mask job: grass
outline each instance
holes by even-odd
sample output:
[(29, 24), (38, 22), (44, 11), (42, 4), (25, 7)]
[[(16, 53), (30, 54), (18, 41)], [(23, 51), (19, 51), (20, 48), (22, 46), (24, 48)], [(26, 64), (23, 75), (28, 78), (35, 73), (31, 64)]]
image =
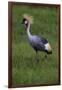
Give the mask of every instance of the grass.
[[(55, 84), (53, 83), (57, 84), (58, 82), (58, 67), (59, 69), (58, 64), (59, 64), (58, 57), (58, 40), (57, 31), (58, 25), (57, 21), (58, 23), (57, 16), (57, 8), (52, 6), (53, 7), (36, 7), (38, 8), (31, 6), (23, 6), (13, 5), (12, 12), (12, 30), (13, 28), (12, 37), (12, 85), (18, 85), (25, 84), (23, 85), (38, 84)], [(24, 29), (23, 25), (21, 24), (23, 17), (21, 16), (25, 13), (26, 13), (33, 16), (34, 20), (34, 22), (31, 27), (31, 33), (36, 34), (40, 36), (42, 36), (46, 38), (47, 38), (51, 45), (53, 54), (48, 56), (49, 57), (45, 58), (45, 53), (41, 52), (38, 53), (39, 62), (37, 64), (36, 61), (36, 54), (32, 47), (29, 44), (27, 39), (27, 35), (25, 30)]]

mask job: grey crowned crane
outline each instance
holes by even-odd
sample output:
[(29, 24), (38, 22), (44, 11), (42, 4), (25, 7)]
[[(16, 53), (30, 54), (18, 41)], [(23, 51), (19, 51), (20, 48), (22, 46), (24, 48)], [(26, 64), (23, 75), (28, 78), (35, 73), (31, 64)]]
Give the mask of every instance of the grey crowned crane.
[(48, 54), (52, 54), (52, 50), (50, 44), (49, 43), (45, 38), (37, 36), (38, 35), (32, 35), (30, 32), (30, 27), (33, 22), (33, 20), (32, 16), (30, 16), (26, 14), (24, 14), (23, 17), (23, 22), (22, 23), (24, 24), (26, 32), (27, 32), (28, 38), (30, 44), (34, 49), (36, 52), (37, 54), (37, 51), (42, 51), (47, 53)]

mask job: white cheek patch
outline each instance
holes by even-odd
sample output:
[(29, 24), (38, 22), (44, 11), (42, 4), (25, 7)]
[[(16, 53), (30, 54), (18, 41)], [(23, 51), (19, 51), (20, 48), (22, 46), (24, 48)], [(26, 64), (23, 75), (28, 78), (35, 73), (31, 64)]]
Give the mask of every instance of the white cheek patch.
[(51, 47), (49, 43), (48, 43), (46, 44), (45, 45), (45, 50), (50, 51), (51, 51)]
[(26, 24), (29, 22), (25, 21), (25, 25)]

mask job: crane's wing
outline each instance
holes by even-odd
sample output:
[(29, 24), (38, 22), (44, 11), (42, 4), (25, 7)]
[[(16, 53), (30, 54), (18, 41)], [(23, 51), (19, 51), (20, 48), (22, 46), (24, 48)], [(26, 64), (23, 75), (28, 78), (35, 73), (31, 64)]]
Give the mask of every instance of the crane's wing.
[(45, 44), (49, 42), (45, 39), (44, 38), (40, 38), (39, 36), (34, 35), (32, 41), (31, 40), (31, 45), (38, 50), (44, 50), (45, 48)]
[(33, 36), (35, 37), (37, 41), (42, 42), (44, 44), (48, 43), (48, 42), (45, 38), (37, 36)]
[(32, 40), (34, 41), (32, 42), (38, 43), (42, 43), (43, 45), (47, 43), (49, 42), (45, 39), (45, 38), (34, 35)]

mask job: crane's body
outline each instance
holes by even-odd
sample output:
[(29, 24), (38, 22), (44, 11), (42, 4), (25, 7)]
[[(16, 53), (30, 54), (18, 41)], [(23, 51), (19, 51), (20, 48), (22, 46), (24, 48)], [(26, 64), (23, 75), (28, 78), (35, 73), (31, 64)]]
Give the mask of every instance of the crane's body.
[(30, 27), (31, 23), (28, 18), (28, 17), (25, 16), (23, 20), (23, 22), (25, 26), (26, 32), (27, 30), (28, 39), (30, 44), (34, 49), (36, 52), (39, 51), (43, 51), (47, 53), (47, 54), (51, 54), (52, 52), (51, 47), (49, 43), (45, 38), (37, 36), (38, 35), (32, 35), (30, 32)]

